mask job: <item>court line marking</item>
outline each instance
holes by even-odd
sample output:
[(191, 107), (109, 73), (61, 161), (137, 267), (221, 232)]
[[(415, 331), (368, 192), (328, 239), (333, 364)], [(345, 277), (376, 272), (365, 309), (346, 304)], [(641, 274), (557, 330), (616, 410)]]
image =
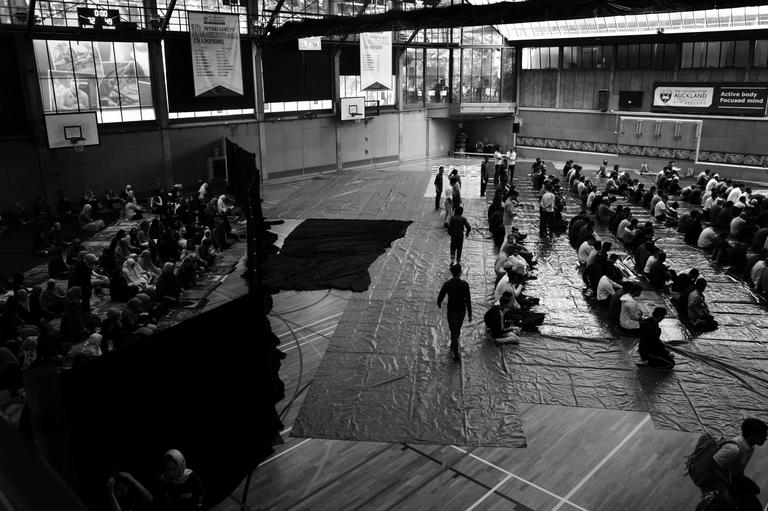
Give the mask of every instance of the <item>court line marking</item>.
[(586, 475), (582, 479), (551, 511), (558, 511), (562, 506), (570, 498), (590, 479), (599, 470), (650, 420), (650, 415), (647, 415), (630, 433), (626, 435), (624, 439), (617, 445)]
[[(304, 346), (317, 340), (325, 338), (324, 333), (334, 329), (335, 331), (336, 325), (332, 325), (334, 326), (327, 327), (318, 331), (314, 331), (311, 333), (296, 339), (299, 341), (309, 338), (317, 334), (317, 337), (308, 341), (304, 342), (299, 342), (299, 346)], [(294, 343), (282, 350), (284, 353), (297, 348), (297, 345)]]
[[(344, 313), (340, 312), (308, 324), (304, 325), (294, 328), (294, 332), (305, 329), (309, 327), (336, 317)], [(289, 330), (277, 336), (279, 339), (286, 336), (291, 334), (290, 330)]]
[(584, 508), (548, 490), (534, 483), (512, 473), (496, 465), (489, 461), (484, 459), (457, 446), (450, 446), (455, 449), (493, 468), (538, 490), (562, 502), (565, 502), (581, 511), (589, 511)]
[(510, 479), (512, 478), (512, 474), (508, 474), (495, 486), (493, 487), (487, 492), (481, 498), (474, 502), (471, 506), (466, 509), (466, 511), (471, 511), (473, 510), (484, 501), (493, 494)]
[(263, 467), (263, 466), (300, 447), (310, 441), (313, 438), (308, 438), (291, 447), (274, 455), (263, 462), (259, 464), (257, 468)]

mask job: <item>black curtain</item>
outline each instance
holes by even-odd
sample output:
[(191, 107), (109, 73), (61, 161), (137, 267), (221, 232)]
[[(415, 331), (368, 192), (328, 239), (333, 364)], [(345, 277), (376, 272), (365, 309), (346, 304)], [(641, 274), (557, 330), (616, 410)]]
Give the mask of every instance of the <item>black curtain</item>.
[(105, 509), (105, 481), (111, 470), (131, 471), (140, 481), (151, 484), (158, 474), (162, 456), (168, 449), (177, 448), (185, 455), (189, 467), (199, 474), (207, 494), (206, 505), (216, 504), (232, 493), (247, 474), (272, 453), (272, 442), (282, 426), (274, 407), (283, 396), (284, 387), (278, 377), (279, 363), (275, 337), (271, 334), (263, 312), (265, 301), (245, 296), (115, 352), (107, 354), (61, 375), (62, 387), (82, 496), (91, 509)]
[(291, 45), (281, 44), (268, 45), (263, 48), (262, 56), (265, 102), (305, 101), (326, 99), (332, 99), (332, 81), (333, 77), (331, 52), (328, 48), (321, 51), (299, 51), (295, 42)]
[(187, 33), (185, 37), (168, 37), (164, 39), (165, 50), (166, 77), (169, 107), (170, 112), (181, 112), (256, 108), (253, 78), (253, 60), (250, 41), (246, 39), (241, 39), (241, 50), (243, 86), (243, 95), (233, 95), (220, 87), (215, 88), (212, 94), (195, 97), (193, 74), (191, 46)]
[(21, 134), (30, 132), (30, 126), (27, 119), (22, 81), (14, 40), (9, 37), (1, 37), (0, 42), (0, 67), (3, 71), (0, 81), (0, 133), (7, 134)]
[[(239, 204), (246, 204), (248, 201), (248, 189), (254, 177), (258, 176), (258, 171), (255, 160), (255, 154), (248, 151), (242, 148), (228, 139), (226, 139), (226, 149), (227, 163), (228, 183), (227, 192), (235, 196)], [(258, 185), (258, 178), (255, 183)]]

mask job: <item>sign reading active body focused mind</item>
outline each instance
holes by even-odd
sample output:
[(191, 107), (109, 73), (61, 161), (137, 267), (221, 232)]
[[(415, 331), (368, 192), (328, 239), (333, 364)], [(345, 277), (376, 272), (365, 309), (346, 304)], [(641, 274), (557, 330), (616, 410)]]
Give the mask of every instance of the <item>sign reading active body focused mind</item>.
[(116, 9), (103, 9), (85, 8), (79, 7), (77, 10), (79, 26), (84, 29), (116, 30), (120, 22), (120, 12)]
[(652, 111), (663, 112), (694, 113), (702, 114), (721, 115), (765, 116), (768, 103), (768, 84), (762, 83), (681, 83), (659, 82), (654, 85), (654, 94)]
[(190, 29), (195, 96), (199, 96), (218, 87), (223, 87), (226, 91), (216, 91), (222, 94), (243, 95), (243, 84), (239, 28), (239, 19), (237, 15), (201, 12), (188, 12), (188, 21)]

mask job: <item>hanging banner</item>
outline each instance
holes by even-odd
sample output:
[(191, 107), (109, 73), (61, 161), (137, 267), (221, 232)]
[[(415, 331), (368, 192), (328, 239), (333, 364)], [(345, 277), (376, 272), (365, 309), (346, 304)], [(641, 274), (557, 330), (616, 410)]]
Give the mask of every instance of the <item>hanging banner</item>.
[(690, 83), (656, 82), (654, 86), (654, 90), (652, 111), (717, 115), (765, 116), (768, 103), (768, 84), (762, 83)]
[(321, 51), (322, 49), (320, 35), (315, 37), (299, 38), (298, 41), (298, 49), (301, 51)]
[(215, 95), (243, 95), (243, 84), (239, 27), (239, 19), (238, 15), (202, 12), (188, 12), (188, 21), (190, 29), (195, 95), (197, 97), (212, 90)]
[(360, 33), (360, 62), (361, 90), (390, 90), (390, 85), (392, 81), (392, 37), (391, 32), (380, 32), (378, 33)]

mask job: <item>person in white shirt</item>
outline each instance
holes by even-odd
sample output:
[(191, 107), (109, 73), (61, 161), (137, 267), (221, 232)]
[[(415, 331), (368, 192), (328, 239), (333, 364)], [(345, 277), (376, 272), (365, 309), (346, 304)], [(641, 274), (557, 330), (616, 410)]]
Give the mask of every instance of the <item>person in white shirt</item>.
[(621, 220), (617, 228), (616, 237), (623, 241), (626, 228), (630, 226), (632, 218), (631, 212), (628, 216)]
[(660, 199), (656, 203), (653, 208), (654, 214), (654, 218), (658, 221), (663, 222), (666, 218), (667, 206), (665, 197), (659, 195)]
[(643, 272), (645, 275), (648, 275), (651, 269), (651, 268), (656, 261), (657, 260), (656, 253), (650, 255), (648, 259), (647, 258), (646, 263), (644, 267)]
[(521, 294), (524, 287), (520, 284), (512, 284), (510, 281), (510, 276), (511, 272), (507, 272), (499, 281), (495, 289), (494, 296), (495, 303), (498, 303), (505, 291), (512, 293), (513, 301), (512, 309), (519, 309), (520, 307), (516, 300)]
[(702, 230), (697, 241), (697, 247), (704, 249), (709, 249), (714, 241), (718, 236), (716, 231), (710, 226)]
[(200, 187), (198, 193), (198, 199), (202, 201), (204, 201), (208, 199), (208, 193), (209, 195), (208, 189), (209, 185), (207, 181), (203, 181), (203, 182)]
[(735, 478), (743, 476), (746, 468), (754, 453), (754, 447), (763, 445), (768, 437), (768, 425), (761, 420), (754, 418), (746, 418), (741, 424), (741, 435), (726, 440), (712, 457), (713, 462), (708, 467), (704, 482), (700, 487), (702, 493), (717, 492), (725, 494), (730, 490)]
[(600, 279), (597, 286), (596, 298), (599, 304), (603, 305), (607, 305), (610, 299), (616, 291), (622, 288), (622, 285), (611, 280), (607, 275), (603, 275)]
[(507, 196), (503, 204), (503, 224), (506, 237), (511, 233), (513, 225), (515, 215), (514, 210), (515, 202), (511, 193), (507, 195)]
[(619, 325), (621, 330), (626, 333), (635, 334), (639, 334), (639, 321), (644, 317), (636, 300), (642, 292), (642, 287), (638, 284), (634, 284), (628, 293), (624, 294), (621, 298), (621, 308)]
[(717, 186), (718, 186), (719, 182), (719, 176), (720, 175), (716, 174), (707, 182), (705, 189), (705, 191), (710, 191)]
[(587, 197), (586, 204), (586, 208), (590, 208), (596, 196), (596, 189), (593, 188), (590, 192)]
[(634, 242), (635, 236), (637, 232), (637, 228), (638, 222), (637, 218), (632, 218), (629, 223), (629, 225), (624, 226), (623, 232), (621, 235), (621, 239), (624, 244), (629, 246)]
[(740, 188), (737, 184), (734, 184), (734, 185), (727, 197), (726, 201), (730, 201), (735, 204), (737, 203), (742, 194), (742, 192)]
[(754, 288), (758, 291), (762, 291), (761, 287), (761, 283), (763, 275), (767, 267), (766, 262), (768, 259), (764, 259), (757, 262), (750, 271), (750, 279)]
[(545, 188), (545, 193), (542, 195), (540, 203), (540, 233), (543, 234), (547, 232), (552, 232), (554, 229), (554, 216), (555, 196), (552, 192), (552, 188), (551, 184), (547, 184)]
[(581, 245), (578, 250), (578, 260), (580, 264), (584, 264), (592, 252), (594, 247), (599, 243), (601, 247), (601, 242), (593, 238), (589, 240), (585, 240)]

